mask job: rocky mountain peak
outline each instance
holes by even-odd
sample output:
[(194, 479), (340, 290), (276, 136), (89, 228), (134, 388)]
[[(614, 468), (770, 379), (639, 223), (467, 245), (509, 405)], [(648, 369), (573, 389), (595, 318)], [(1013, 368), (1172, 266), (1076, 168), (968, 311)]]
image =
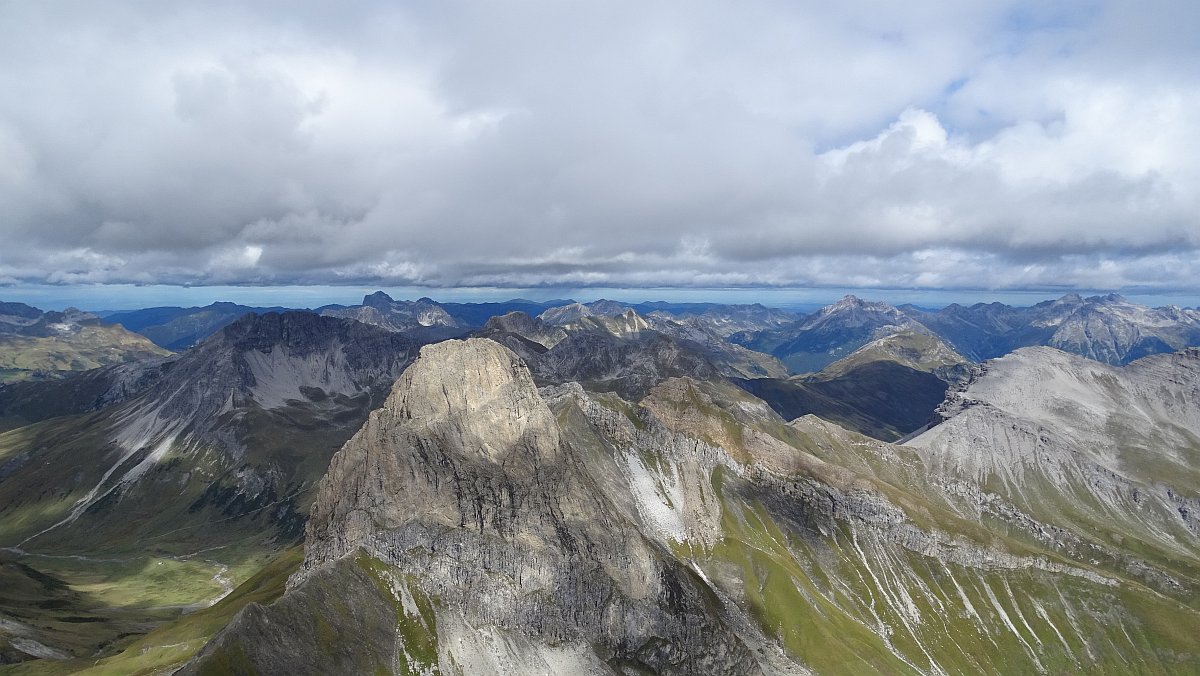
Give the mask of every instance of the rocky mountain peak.
[(472, 338), (427, 345), (395, 384), (384, 405), (372, 413), (363, 428), (334, 456), (327, 474), (321, 481), (308, 528), (306, 568), (314, 568), (343, 556), (380, 532), (423, 524), (508, 530), (521, 520), (537, 520), (539, 513), (522, 514), (499, 503), (516, 500), (546, 483), (546, 472), (554, 472), (560, 447), (559, 428), (551, 411), (539, 394), (527, 366), (514, 352), (487, 338)]
[(593, 314), (607, 316), (618, 316), (623, 315), (632, 310), (632, 309), (616, 301), (601, 299), (588, 304), (588, 308)]
[[(303, 568), (289, 580), (289, 593), (274, 606), (243, 611), (184, 673), (205, 673), (202, 666), (220, 663), (226, 651), (248, 646), (255, 665), (292, 665), (324, 672), (370, 673), (380, 661), (390, 673), (762, 673), (749, 645), (763, 641), (757, 629), (734, 633), (749, 618), (725, 619), (730, 612), (695, 569), (689, 569), (634, 526), (643, 520), (622, 472), (653, 482), (644, 465), (612, 464), (579, 437), (592, 426), (582, 407), (604, 416), (576, 384), (558, 403), (571, 421), (560, 424), (517, 356), (492, 340), (475, 338), (428, 346), (396, 384), (386, 403), (335, 456), (321, 485), (307, 528)], [(396, 606), (372, 621), (383, 633), (352, 632), (362, 647), (328, 660), (314, 654), (331, 642), (321, 645), (281, 615), (289, 607), (327, 617), (334, 633), (346, 628), (311, 595), (332, 583), (339, 604), (360, 616), (382, 600)], [(407, 623), (414, 601), (427, 598), (422, 633), (428, 648), (418, 654), (410, 631), (393, 629), (388, 622)], [(299, 636), (300, 649), (280, 655), (275, 635)], [(627, 417), (604, 417), (606, 428), (635, 429)], [(771, 673), (804, 673), (781, 656)], [(607, 467), (594, 476), (587, 467), (596, 461)]]
[(416, 301), (394, 300), (382, 290), (364, 297), (362, 305), (347, 307), (334, 306), (321, 310), (323, 315), (353, 319), (359, 322), (376, 325), (391, 331), (403, 332), (430, 328), (447, 329), (459, 328), (458, 322), (437, 303), (428, 298), (422, 298)]
[(402, 425), (419, 428), (442, 443), (443, 451), (482, 457), (501, 463), (520, 449), (538, 458), (551, 458), (557, 454), (558, 432), (552, 416), (539, 396), (529, 369), (512, 351), (489, 339), (473, 338), (465, 341), (453, 340), (423, 347), (419, 358), (404, 372), (384, 406)]
[(902, 316), (899, 310), (887, 303), (866, 301), (854, 295), (846, 295), (835, 303), (824, 307), (818, 313), (818, 317), (841, 316), (858, 316), (863, 314), (893, 316)]
[(858, 297), (852, 294), (847, 294), (830, 306), (826, 306), (826, 309), (832, 312), (841, 310), (862, 308), (868, 304)]
[(0, 316), (7, 317), (16, 317), (26, 319), (36, 319), (44, 313), (40, 309), (23, 303), (15, 302), (0, 302)]
[(542, 328), (540, 320), (536, 320), (527, 313), (522, 311), (514, 311), (506, 314), (490, 317), (482, 329), (486, 332), (501, 331), (522, 334)]
[(804, 322), (809, 327), (835, 325), (858, 326), (871, 324), (886, 325), (906, 325), (914, 323), (896, 308), (887, 303), (865, 301), (853, 295), (847, 295), (835, 303), (824, 307), (817, 313)]
[(396, 301), (382, 290), (364, 296), (362, 306), (375, 307), (379, 309), (387, 309)]
[(537, 317), (548, 325), (559, 325), (571, 323), (577, 321), (582, 318), (592, 316), (593, 312), (584, 304), (578, 302), (574, 302), (567, 305), (550, 308)]

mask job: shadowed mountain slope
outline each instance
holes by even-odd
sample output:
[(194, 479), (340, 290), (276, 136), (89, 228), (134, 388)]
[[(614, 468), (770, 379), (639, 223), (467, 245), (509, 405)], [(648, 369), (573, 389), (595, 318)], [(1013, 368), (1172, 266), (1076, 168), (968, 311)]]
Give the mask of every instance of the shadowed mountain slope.
[(1176, 307), (1150, 308), (1133, 303), (1116, 294), (1083, 298), (1076, 294), (1070, 294), (1054, 301), (1046, 301), (1030, 307), (1012, 307), (997, 303), (962, 306), (955, 304), (936, 312), (924, 311), (906, 305), (903, 311), (935, 332), (966, 356), (976, 361), (1002, 356), (1020, 347), (1049, 346), (1108, 363), (1123, 364), (1151, 354), (1169, 352), (1200, 344), (1200, 312)]
[[(164, 374), (152, 376), (153, 384), (132, 399), (85, 415), (51, 419), (4, 434), (5, 479), (0, 484), (0, 515), (4, 515), (6, 544), (60, 546), (95, 540), (98, 546), (123, 546), (135, 531), (147, 535), (213, 517), (211, 509), (226, 517), (280, 500), (281, 509), (253, 516), (260, 522), (274, 522), (286, 535), (299, 527), (294, 514), (302, 508), (304, 491), (322, 474), (333, 451), (360, 425), (376, 398), (387, 389), (418, 348), (407, 338), (355, 322), (299, 313), (247, 315), (177, 360)], [(52, 482), (41, 467), (61, 466)]]
[(110, 324), (119, 324), (130, 330), (147, 337), (156, 344), (168, 349), (177, 351), (187, 349), (201, 342), (221, 329), (248, 314), (282, 313), (290, 310), (280, 307), (253, 307), (227, 302), (216, 302), (207, 306), (186, 308), (178, 307), (158, 307), (112, 313), (105, 316), (104, 321)]
[(922, 428), (930, 422), (935, 410), (945, 397), (947, 383), (931, 373), (920, 371), (890, 360), (877, 360), (847, 369), (833, 376), (807, 379), (755, 379), (734, 381), (740, 386), (768, 403), (777, 413), (789, 420), (806, 415), (815, 415), (876, 439), (895, 441)]
[(794, 373), (817, 372), (874, 340), (901, 331), (929, 332), (924, 327), (892, 306), (882, 303), (864, 301), (849, 294), (837, 302), (792, 324), (759, 331), (738, 333), (731, 335), (732, 340), (750, 349), (771, 354), (778, 358)]

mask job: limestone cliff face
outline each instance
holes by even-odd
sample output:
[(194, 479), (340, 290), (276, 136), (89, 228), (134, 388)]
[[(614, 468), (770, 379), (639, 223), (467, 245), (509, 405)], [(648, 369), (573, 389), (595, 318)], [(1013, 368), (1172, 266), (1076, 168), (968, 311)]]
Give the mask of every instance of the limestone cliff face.
[[(539, 394), (526, 365), (510, 351), (489, 339), (473, 339), (428, 346), (396, 385), (386, 403), (338, 453), (322, 483), (307, 532), (305, 567), (291, 585), (301, 587), (312, 572), (361, 548), (375, 558), (418, 580), (420, 587), (454, 611), (449, 616), (535, 638), (544, 645), (580, 642), (594, 647), (584, 655), (600, 669), (605, 663), (625, 664), (662, 673), (754, 673), (759, 669), (749, 650), (720, 619), (705, 588), (694, 575), (644, 538), (605, 500), (602, 491), (578, 470), (578, 461), (562, 443), (555, 417)], [(470, 661), (450, 644), (440, 661)]]
[(400, 378), (383, 407), (372, 413), (364, 426), (333, 459), (328, 474), (321, 483), (308, 530), (307, 568), (338, 558), (364, 543), (372, 533), (400, 528), (415, 522), (452, 528), (470, 525), (480, 528), (510, 529), (515, 526), (516, 497), (530, 493), (526, 482), (536, 483), (558, 473), (559, 436), (555, 419), (541, 399), (524, 363), (508, 350), (489, 340), (473, 339), (465, 342), (450, 341), (422, 348), (421, 357)]

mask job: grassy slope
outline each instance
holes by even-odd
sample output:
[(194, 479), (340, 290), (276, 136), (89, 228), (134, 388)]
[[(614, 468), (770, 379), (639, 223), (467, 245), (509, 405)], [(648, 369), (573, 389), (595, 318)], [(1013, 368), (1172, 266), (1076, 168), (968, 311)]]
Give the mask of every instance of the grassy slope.
[[(55, 608), (39, 608), (42, 592), (0, 598), (0, 610), (6, 617), (24, 618), (38, 625), (37, 641), (76, 655), (106, 654), (180, 614), (180, 606), (209, 601), (222, 591), (215, 574), (236, 584), (253, 575), (270, 555), (298, 537), (303, 521), (298, 506), (307, 503), (311, 482), (300, 478), (321, 476), (332, 452), (355, 425), (352, 419), (339, 425), (304, 417), (306, 411), (286, 409), (287, 420), (259, 420), (241, 464), (230, 470), (217, 450), (174, 448), (130, 490), (123, 490), (97, 503), (73, 523), (61, 526), (21, 546), (30, 553), (18, 562), (60, 581), (72, 593)], [(53, 419), (0, 434), (0, 466), (16, 472), (0, 483), (0, 546), (12, 547), (63, 518), (120, 455), (113, 445), (105, 412)], [(240, 467), (269, 460), (287, 464), (295, 478), (282, 496), (271, 492), (247, 501), (233, 492)], [(86, 622), (62, 619), (86, 616)], [(53, 477), (44, 468), (54, 468)]]
[(103, 675), (123, 675), (168, 673), (188, 660), (245, 605), (252, 602), (266, 605), (282, 595), (288, 577), (297, 570), (302, 559), (302, 548), (294, 547), (270, 560), (231, 593), (215, 605), (182, 616), (130, 642), (118, 653), (97, 659), (90, 658), (61, 662), (43, 660), (0, 668), (0, 672), (19, 674), (60, 674), (77, 673)]
[[(928, 482), (917, 455), (907, 448), (887, 446), (812, 418), (782, 427), (768, 420), (752, 421), (743, 416), (740, 420), (828, 463), (806, 466), (786, 501), (719, 467), (712, 480), (723, 501), (722, 539), (707, 552), (681, 544), (678, 553), (695, 561), (724, 592), (738, 601), (791, 653), (822, 674), (909, 673), (942, 670), (951, 673), (1027, 673), (1040, 667), (1051, 673), (1176, 673), (1200, 668), (1200, 653), (1194, 637), (1200, 634), (1200, 616), (1188, 592), (1170, 598), (1145, 587), (1114, 562), (1100, 562), (1101, 573), (1118, 581), (1113, 587), (1075, 576), (1032, 568), (1007, 569), (958, 565), (913, 551), (871, 529), (840, 520), (828, 529), (813, 529), (812, 515), (824, 509), (822, 501), (806, 502), (804, 480), (881, 494), (903, 509), (912, 525), (984, 547), (1088, 570), (1090, 561), (1073, 561), (1023, 538), (1011, 538), (978, 522), (961, 518)], [(858, 477), (847, 484), (822, 473), (847, 469)], [(705, 384), (709, 402), (723, 395)], [(711, 442), (712, 434), (697, 430), (696, 437)], [(1195, 563), (1176, 562), (1176, 568), (1190, 570)], [(749, 430), (729, 437), (747, 437)]]
[[(203, 649), (197, 664), (190, 665), (188, 674), (212, 675), (269, 673), (428, 674), (437, 667), (438, 642), (433, 600), (394, 569), (360, 552), (356, 557), (342, 559), (313, 573), (304, 583), (269, 607), (253, 607), (239, 617), (229, 631)], [(415, 613), (406, 612), (404, 598), (413, 600)]]
[[(786, 649), (820, 674), (915, 673), (932, 671), (934, 664), (948, 673), (1029, 673), (1039, 665), (1051, 673), (1173, 673), (1198, 667), (1194, 637), (1200, 633), (1200, 613), (1128, 581), (1113, 589), (1077, 578), (1034, 570), (993, 571), (947, 563), (872, 538), (845, 526), (817, 540), (790, 527), (760, 504), (749, 504), (723, 493), (725, 538), (699, 558), (709, 577), (745, 604), (767, 632), (778, 638)], [(731, 565), (735, 581), (729, 585)]]
[(827, 380), (845, 375), (855, 369), (873, 362), (892, 361), (916, 370), (932, 373), (941, 368), (967, 363), (967, 359), (955, 352), (951, 347), (935, 336), (911, 331), (902, 331), (871, 342), (844, 358), (827, 366), (814, 377), (820, 380)]
[(22, 380), (41, 372), (79, 371), (146, 358), (166, 356), (171, 352), (156, 345), (146, 338), (117, 326), (81, 326), (76, 333), (50, 337), (0, 336), (0, 382)]

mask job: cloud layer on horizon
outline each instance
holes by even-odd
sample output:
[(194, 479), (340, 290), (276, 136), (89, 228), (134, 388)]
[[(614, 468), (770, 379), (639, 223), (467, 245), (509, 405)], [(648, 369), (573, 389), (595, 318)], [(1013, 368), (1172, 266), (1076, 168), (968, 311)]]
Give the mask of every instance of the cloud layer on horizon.
[(1200, 80), (1199, 5), (1182, 1), (1029, 3), (916, 1), (888, 9), (873, 3), (592, 3), (386, 3), (367, 0), (332, 9), (313, 3), (200, 3), (185, 9), (147, 2), (7, 4), (0, 12), (0, 283), (357, 284), (455, 286), (670, 286), (815, 285), (895, 287), (1198, 289), (1200, 274)]

